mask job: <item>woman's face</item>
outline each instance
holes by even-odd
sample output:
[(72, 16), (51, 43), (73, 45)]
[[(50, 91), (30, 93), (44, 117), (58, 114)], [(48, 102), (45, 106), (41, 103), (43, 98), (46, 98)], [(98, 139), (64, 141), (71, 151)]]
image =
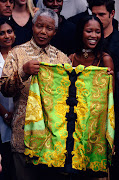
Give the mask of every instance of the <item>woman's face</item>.
[(27, 0), (15, 0), (15, 3), (19, 5), (26, 5), (27, 4)]
[(14, 42), (15, 40), (15, 36), (14, 32), (12, 28), (9, 24), (6, 23), (0, 26), (0, 46), (3, 47), (7, 47), (11, 46)]
[(85, 24), (83, 32), (83, 38), (84, 48), (89, 49), (94, 49), (98, 43), (101, 38), (101, 29), (100, 25), (97, 20), (91, 19), (93, 20), (90, 20)]

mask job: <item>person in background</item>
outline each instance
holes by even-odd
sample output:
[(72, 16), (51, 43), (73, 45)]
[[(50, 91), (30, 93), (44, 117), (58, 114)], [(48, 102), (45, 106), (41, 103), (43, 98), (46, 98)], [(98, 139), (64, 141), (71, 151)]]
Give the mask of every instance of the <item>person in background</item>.
[(111, 179), (113, 179), (113, 176), (117, 173), (118, 176), (119, 160), (118, 162), (119, 156), (119, 145), (118, 141), (119, 137), (119, 120), (118, 122), (119, 116), (119, 77), (119, 51), (118, 53), (119, 47), (119, 33), (113, 26), (113, 20), (115, 13), (115, 1), (113, 0), (97, 0), (99, 1), (93, 0), (88, 0), (89, 8), (91, 9), (92, 13), (96, 15), (101, 21), (103, 25), (104, 33), (104, 42), (105, 50), (109, 53), (113, 60), (114, 65), (115, 81), (115, 96), (114, 94), (115, 102), (115, 141), (115, 155), (113, 159), (113, 165), (110, 170), (111, 170)]
[(12, 12), (14, 5), (14, 0), (0, 0), (0, 17), (4, 16), (9, 18), (12, 14)]
[(12, 15), (12, 11), (14, 6), (14, 0), (0, 0), (0, 17), (3, 16), (8, 17), (8, 18)]
[(61, 16), (62, 15), (67, 19), (79, 13), (86, 11), (87, 7), (87, 3), (86, 0), (79, 0), (81, 1), (77, 0), (73, 0), (75, 1), (69, 0), (64, 0), (63, 3), (63, 7), (61, 12)]
[[(0, 0), (0, 18), (3, 17), (7, 17), (8, 18), (12, 15), (12, 11), (14, 6), (14, 0)], [(1, 156), (2, 150), (2, 146), (1, 137), (0, 139), (0, 172), (2, 171), (2, 167), (1, 163), (2, 157)], [(0, 173), (0, 179), (3, 179), (3, 172), (2, 174)], [(0, 68), (1, 70), (1, 66)]]
[[(118, 21), (119, 22), (119, 10), (118, 12), (119, 6), (119, 1), (117, 0), (115, 0), (115, 17)], [(118, 31), (119, 29), (119, 23), (118, 24)]]
[[(87, 67), (88, 66), (109, 67), (109, 71), (108, 74), (110, 74), (114, 75), (114, 69), (113, 61), (110, 55), (104, 52), (103, 49), (103, 43), (104, 37), (102, 24), (99, 19), (95, 16), (89, 15), (85, 16), (79, 21), (79, 23), (77, 29), (76, 37), (77, 41), (78, 47), (75, 53), (69, 56), (72, 62), (72, 66), (75, 67), (79, 65), (79, 64), (83, 65)], [(108, 174), (100, 171), (99, 173), (91, 172), (89, 176), (92, 180), (95, 176), (95, 180), (97, 179), (97, 180), (101, 178), (102, 179), (106, 180), (108, 176)], [(114, 87), (114, 76), (113, 77), (113, 89)], [(99, 155), (100, 157), (100, 154), (96, 154)], [(91, 178), (92, 176), (93, 178)], [(98, 165), (97, 166), (98, 168)], [(80, 180), (80, 177), (79, 178)]]
[(91, 15), (86, 15), (88, 16), (84, 16), (79, 22), (77, 28), (76, 37), (77, 41), (77, 45), (78, 47), (75, 53), (69, 56), (72, 62), (72, 66), (75, 67), (81, 64), (85, 65), (86, 67), (91, 65), (104, 67), (108, 67), (112, 69), (114, 72), (114, 68), (112, 59), (110, 55), (106, 53), (103, 52), (103, 45), (104, 37), (102, 24), (100, 20), (95, 16)]
[(45, 62), (55, 64), (70, 63), (69, 58), (63, 53), (56, 48), (50, 45), (50, 41), (56, 33), (58, 26), (58, 17), (56, 13), (50, 9), (40, 9), (40, 11), (37, 11), (33, 18), (33, 24), (32, 28), (33, 32), (33, 38), (29, 41), (24, 44), (14, 47), (8, 55), (3, 69), (2, 82), (1, 90), (4, 95), (11, 96), (14, 98), (15, 107), (12, 126), (12, 138), (11, 142), (13, 155), (14, 165), (15, 165), (13, 175), (16, 180), (33, 180), (39, 171), (35, 172), (35, 167), (26, 163), (26, 158), (24, 154), (25, 147), (24, 144), (24, 129), (25, 117), (25, 113), (31, 78), (31, 75), (38, 74), (39, 70), (39, 62)]
[[(11, 148), (10, 144), (11, 138), (11, 130), (12, 114), (14, 105), (13, 104), (13, 98), (8, 98), (3, 96), (1, 92), (0, 93), (0, 136), (1, 146), (2, 164), (2, 172), (3, 180), (10, 180), (11, 154)], [(2, 70), (8, 53), (10, 51), (15, 40), (15, 36), (12, 23), (11, 22), (11, 21), (4, 17), (0, 17), (0, 78), (2, 74)]]
[(70, 22), (64, 18), (65, 17), (61, 15), (61, 11), (63, 6), (63, 0), (43, 0), (43, 6), (51, 9), (55, 12), (57, 13), (59, 20), (59, 26), (57, 30), (56, 34), (52, 39), (50, 43), (57, 48), (66, 54), (69, 55), (74, 52), (75, 46), (75, 37), (76, 25)]
[[(4, 0), (0, 0), (0, 17), (5, 16), (3, 17), (7, 17), (10, 21), (11, 19), (13, 26), (14, 24), (14, 29), (16, 36), (15, 42), (14, 42), (13, 46), (26, 42), (31, 39), (32, 35), (32, 18), (27, 6), (26, 1)], [(35, 9), (34, 10), (35, 12)]]
[(15, 0), (15, 4), (13, 9), (12, 14), (11, 20), (14, 26), (16, 37), (15, 44), (14, 42), (13, 46), (19, 45), (26, 42), (30, 40), (32, 36), (32, 18), (27, 5), (27, 0)]
[[(86, 10), (81, 12), (80, 11), (75, 15), (68, 18), (69, 21), (75, 24), (77, 24), (82, 17), (85, 17), (83, 16), (90, 14), (88, 15), (92, 15), (92, 13), (88, 6), (88, 2), (90, 2), (90, 0), (87, 0), (86, 6)], [(118, 19), (114, 19), (114, 17), (112, 23), (114, 28), (117, 30), (118, 30), (118, 24), (119, 24), (117, 20)]]
[[(79, 0), (81, 1), (77, 0), (72, 0), (74, 1), (70, 0), (63, 0), (63, 5), (62, 9), (61, 14), (62, 15), (67, 19), (70, 17), (82, 12), (84, 12), (86, 10), (87, 4), (86, 0)], [(38, 0), (36, 4), (37, 7), (42, 8), (43, 6), (43, 0)]]
[(112, 24), (115, 12), (115, 1), (113, 0), (97, 0), (99, 1), (93, 0), (88, 0), (89, 4), (89, 7), (94, 15), (95, 15), (99, 18), (103, 25), (104, 35), (104, 41), (105, 49), (107, 49), (111, 56), (114, 62), (115, 70), (115, 72), (118, 72), (119, 70), (119, 55), (118, 51), (119, 45), (119, 33), (113, 26), (113, 24)]

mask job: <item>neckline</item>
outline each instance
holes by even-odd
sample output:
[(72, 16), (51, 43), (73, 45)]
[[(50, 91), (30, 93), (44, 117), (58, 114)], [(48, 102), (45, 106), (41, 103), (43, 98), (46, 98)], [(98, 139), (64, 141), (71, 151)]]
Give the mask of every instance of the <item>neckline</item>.
[(20, 27), (21, 28), (25, 28), (23, 27), (27, 26), (28, 22), (29, 24), (30, 19), (32, 19), (31, 15), (30, 15), (28, 20), (26, 24), (24, 26), (20, 26), (14, 19), (12, 15), (11, 18), (13, 22), (13, 23), (18, 24), (16, 25)]
[[(86, 67), (92, 66), (96, 66), (99, 67), (100, 63), (100, 59), (97, 64), (98, 65), (94, 65), (95, 61), (95, 58), (92, 63), (93, 64), (91, 64), (88, 66), (86, 66), (82, 64), (78, 64), (76, 67), (79, 65), (82, 65)], [(73, 54), (72, 63), (72, 67), (74, 63), (74, 60), (78, 59), (77, 58), (76, 53)]]

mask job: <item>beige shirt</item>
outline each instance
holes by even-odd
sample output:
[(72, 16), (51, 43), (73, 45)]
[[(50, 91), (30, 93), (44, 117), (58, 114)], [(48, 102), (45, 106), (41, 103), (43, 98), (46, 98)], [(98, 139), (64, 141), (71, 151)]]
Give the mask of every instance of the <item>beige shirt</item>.
[(37, 60), (41, 62), (45, 62), (55, 64), (71, 63), (71, 62), (67, 56), (63, 53), (54, 47), (50, 45), (47, 46), (44, 50), (35, 44), (34, 40), (32, 39), (28, 42), (24, 44), (14, 47), (9, 53), (7, 58), (3, 69), (2, 80), (2, 89), (1, 89), (4, 95), (11, 96), (13, 97), (15, 105), (15, 109), (14, 114), (12, 125), (12, 138), (11, 142), (13, 151), (23, 153), (24, 151), (24, 131), (25, 113), (30, 84), (31, 76), (29, 78), (23, 71), (23, 65), (27, 62), (31, 60)]

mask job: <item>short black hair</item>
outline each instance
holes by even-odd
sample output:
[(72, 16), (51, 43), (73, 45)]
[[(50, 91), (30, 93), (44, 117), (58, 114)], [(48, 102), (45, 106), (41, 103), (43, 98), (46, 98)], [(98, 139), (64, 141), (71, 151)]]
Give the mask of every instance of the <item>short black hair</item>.
[(104, 39), (103, 26), (99, 18), (94, 15), (87, 15), (82, 18), (80, 20), (77, 25), (76, 36), (76, 44), (77, 46), (76, 53), (79, 54), (81, 53), (83, 48), (84, 48), (83, 37), (83, 32), (85, 24), (89, 22), (90, 20), (94, 20), (98, 22), (100, 24), (101, 30), (101, 38), (98, 43), (94, 50), (93, 51), (93, 52), (95, 56), (95, 60), (97, 57), (99, 53), (101, 58), (102, 57), (102, 53), (103, 49)]
[(114, 11), (115, 9), (115, 1), (113, 0), (87, 0), (89, 8), (89, 9), (93, 10), (91, 9), (95, 6), (100, 6), (104, 5), (109, 13), (111, 13), (113, 9)]
[(4, 24), (7, 24), (12, 27), (12, 28), (14, 32), (14, 26), (12, 22), (11, 23), (11, 19), (10, 21), (7, 17), (0, 17), (0, 26)]

